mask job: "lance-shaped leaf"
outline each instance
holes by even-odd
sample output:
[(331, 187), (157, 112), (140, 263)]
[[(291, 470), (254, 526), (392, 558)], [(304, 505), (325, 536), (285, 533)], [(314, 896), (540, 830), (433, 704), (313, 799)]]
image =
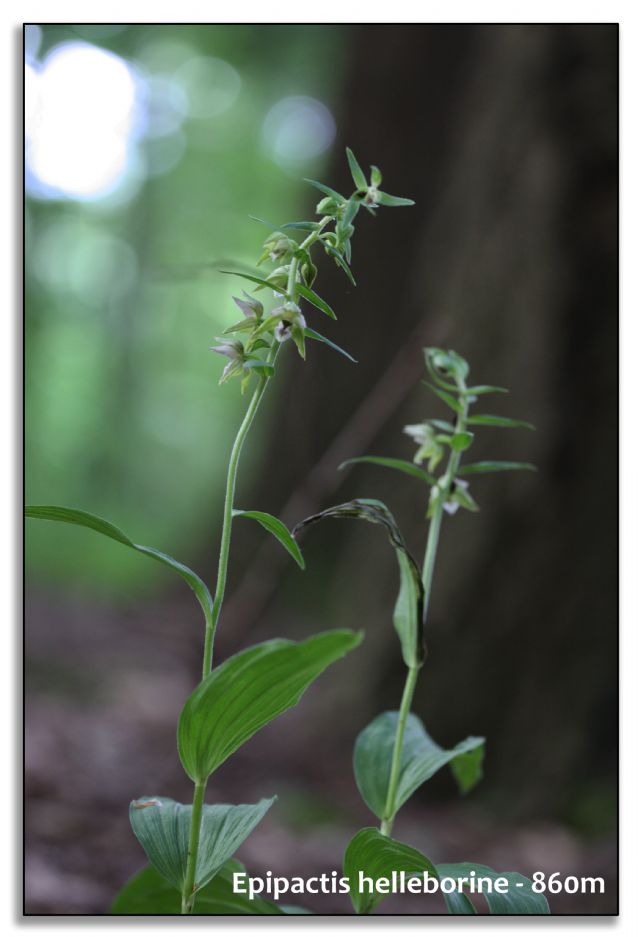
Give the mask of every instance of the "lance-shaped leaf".
[(364, 173), (351, 149), (347, 147), (346, 150), (347, 157), (353, 180), (356, 186), (359, 191), (365, 191), (367, 188), (367, 181)]
[(325, 251), (333, 257), (337, 264), (345, 273), (353, 286), (357, 285), (350, 268), (338, 250), (327, 242), (325, 242)]
[(294, 536), (304, 528), (327, 518), (355, 518), (382, 525), (385, 529), (390, 541), (396, 552), (400, 571), (400, 588), (393, 615), (394, 625), (399, 636), (404, 660), (407, 666), (420, 666), (424, 658), (423, 626), (422, 619), (424, 592), (420, 571), (415, 561), (408, 551), (400, 530), (391, 512), (382, 502), (372, 499), (357, 499), (335, 506), (309, 517), (297, 524), (293, 531)]
[[(288, 912), (274, 903), (258, 897), (250, 899), (248, 895), (233, 891), (233, 874), (245, 872), (245, 867), (238, 860), (232, 859), (227, 862), (210, 882), (197, 892), (194, 905), (194, 915), (280, 915)], [(154, 867), (148, 865), (126, 883), (112, 904), (110, 913), (118, 915), (179, 915), (181, 911), (181, 896)]]
[(347, 201), (345, 197), (338, 192), (323, 183), (305, 177), (304, 181), (315, 187), (316, 189), (333, 198), (339, 203), (343, 203)]
[(508, 394), (509, 390), (506, 388), (490, 385), (479, 385), (466, 388), (463, 393), (467, 396), (477, 396), (494, 393)]
[(271, 289), (283, 295), (287, 295), (287, 290), (263, 278), (238, 271), (228, 270), (220, 270), (221, 273), (231, 275), (235, 275), (252, 282), (258, 284), (259, 287)]
[(535, 430), (535, 426), (529, 422), (521, 420), (485, 414), (480, 415), (475, 415), (468, 417), (467, 422), (470, 425), (477, 425), (490, 426), (504, 428), (525, 428), (531, 430)]
[[(475, 878), (475, 889), (478, 894), (478, 879), (490, 879), (481, 892), (492, 915), (537, 915), (550, 913), (548, 902), (545, 895), (533, 892), (531, 880), (517, 872), (497, 872), (486, 866), (474, 863), (463, 862), (452, 864), (437, 864), (437, 871), (440, 879), (449, 878), (456, 880)], [(458, 890), (450, 894), (442, 893), (450, 914), (464, 914), (475, 913), (473, 909), (468, 909), (470, 902), (463, 903), (459, 900), (466, 896)], [(492, 889), (489, 893), (489, 886), (495, 883), (496, 879), (506, 879), (506, 892), (502, 895)], [(471, 888), (467, 885), (463, 887), (469, 892)]]
[(411, 206), (415, 205), (415, 201), (407, 198), (393, 196), (382, 191), (378, 190), (376, 194), (376, 203), (383, 206), (390, 207), (394, 207)]
[(431, 486), (436, 484), (436, 479), (416, 464), (405, 460), (378, 456), (363, 456), (354, 458), (344, 461), (338, 467), (341, 471), (346, 465), (361, 463), (368, 463), (391, 468), (417, 478)]
[(259, 523), (278, 540), (281, 544), (290, 554), (302, 570), (306, 567), (299, 546), (283, 523), (277, 518), (267, 513), (259, 511), (253, 511), (233, 510), (233, 517), (245, 517), (253, 519)]
[(471, 463), (464, 465), (458, 470), (458, 474), (462, 475), (490, 473), (495, 472), (517, 470), (537, 471), (536, 466), (529, 463), (502, 461), (483, 461), (481, 462)]
[[(449, 750), (443, 749), (428, 735), (422, 721), (410, 712), (405, 727), (400, 763), (400, 770), (395, 803), (392, 807), (393, 816), (417, 789), (445, 765), (449, 764), (461, 793), (465, 793), (477, 784), (482, 775), (482, 762), (484, 754), (484, 738), (470, 737)], [(386, 805), (394, 746), (398, 721), (398, 711), (384, 713), (375, 718), (358, 736), (354, 750), (353, 765), (357, 785), (364, 801), (380, 820), (386, 816)]]
[(337, 318), (334, 312), (328, 303), (327, 303), (311, 289), (303, 284), (298, 283), (296, 288), (298, 293), (316, 307), (332, 319), (336, 320)]
[(203, 781), (235, 751), (261, 728), (298, 702), (304, 691), (326, 668), (360, 643), (363, 634), (345, 630), (336, 630), (319, 634), (301, 643), (277, 639), (250, 648), (230, 658), (216, 668), (196, 687), (183, 708), (178, 724), (178, 749), (184, 769), (193, 781)]
[(330, 340), (316, 331), (308, 327), (305, 327), (304, 332), (305, 336), (313, 340), (326, 344), (326, 345), (347, 358), (353, 363), (357, 363), (357, 361), (352, 355)]
[[(375, 883), (381, 879), (389, 879), (392, 886), (394, 874), (405, 872), (407, 876), (421, 876), (426, 872), (429, 876), (438, 877), (434, 864), (417, 849), (383, 835), (376, 828), (364, 828), (357, 833), (346, 848), (343, 864), (344, 875), (349, 878), (351, 899), (356, 913), (368, 914), (389, 892), (376, 890)], [(364, 880), (369, 878), (373, 888)]]
[[(131, 825), (150, 862), (172, 886), (181, 892), (186, 878), (192, 806), (178, 803), (172, 799), (161, 797), (144, 797), (131, 803), (129, 813)], [(203, 805), (199, 846), (194, 889), (198, 890), (207, 884), (233, 855), (241, 844), (250, 834), (275, 801), (275, 797), (249, 805)]]
[(319, 226), (319, 222), (309, 221), (301, 221), (297, 222), (288, 222), (280, 226), (281, 230), (290, 229), (312, 232), (317, 230)]
[(91, 529), (144, 555), (148, 556), (177, 572), (193, 590), (200, 603), (207, 619), (211, 613), (213, 602), (208, 588), (198, 575), (186, 566), (164, 553), (153, 548), (134, 543), (119, 528), (100, 517), (84, 511), (57, 506), (27, 505), (25, 509), (25, 517), (60, 522), (80, 526)]
[(463, 406), (453, 395), (442, 389), (433, 385), (425, 380), (421, 382), (427, 387), (448, 406), (458, 414), (463, 413)]

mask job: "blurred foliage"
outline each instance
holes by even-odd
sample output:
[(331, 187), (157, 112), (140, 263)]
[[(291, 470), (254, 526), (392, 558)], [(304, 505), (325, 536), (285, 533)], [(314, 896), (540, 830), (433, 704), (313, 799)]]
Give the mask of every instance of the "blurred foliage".
[[(149, 26), (107, 27), (45, 25), (36, 39), (38, 62), (64, 42), (88, 42), (119, 55), (147, 79), (194, 73), (188, 90), (196, 113), (207, 113), (206, 88), (197, 80), (205, 62), (227, 62), (241, 78), (240, 91), (230, 107), (213, 117), (186, 117), (176, 135), (184, 150), (171, 169), (162, 169), (173, 136), (141, 137), (140, 150), (146, 171), (128, 198), (126, 181), (114, 195), (92, 201), (28, 197), (26, 209), (26, 492), (28, 501), (66, 504), (93, 511), (123, 525), (136, 538), (191, 562), (210, 540), (207, 555), (213, 559), (223, 480), (231, 437), (244, 403), (235, 386), (217, 388), (222, 363), (207, 351), (214, 335), (236, 318), (230, 298), (241, 286), (209, 266), (222, 259), (255, 264), (264, 233), (248, 214), (279, 220), (309, 212), (316, 199), (301, 177), (320, 174), (326, 151), (314, 157), (277, 161), (265, 136), (265, 117), (280, 99), (303, 95), (330, 106), (326, 96), (336, 92), (342, 65), (345, 32), (341, 27)], [(76, 531), (28, 524), (28, 571), (51, 584), (73, 584), (123, 595), (144, 583), (150, 586), (164, 574), (132, 559), (124, 550)], [(255, 472), (265, 420), (255, 434), (242, 470), (247, 482)]]

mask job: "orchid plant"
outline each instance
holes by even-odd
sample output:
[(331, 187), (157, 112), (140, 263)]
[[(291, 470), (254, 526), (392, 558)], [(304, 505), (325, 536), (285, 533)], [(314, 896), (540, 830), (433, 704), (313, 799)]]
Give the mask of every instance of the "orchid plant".
[[(357, 832), (345, 850), (343, 871), (350, 884), (351, 899), (356, 913), (370, 913), (388, 892), (374, 883), (391, 881), (394, 873), (425, 874), (435, 882), (453, 878), (459, 887), (442, 895), (449, 914), (473, 914), (477, 912), (468, 894), (478, 894), (478, 881), (485, 881), (483, 894), (491, 914), (549, 914), (547, 899), (533, 881), (516, 872), (499, 872), (475, 862), (436, 863), (413, 847), (391, 838), (396, 815), (409, 798), (442, 767), (449, 765), (461, 794), (470, 791), (481, 779), (485, 738), (472, 736), (445, 750), (431, 738), (420, 718), (411, 711), (416, 685), (426, 658), (425, 636), (441, 527), (445, 515), (452, 515), (461, 509), (474, 512), (480, 510), (469, 489), (469, 479), (483, 473), (534, 469), (533, 464), (503, 461), (465, 462), (477, 428), (489, 427), (534, 429), (530, 423), (503, 416), (471, 412), (474, 404), (486, 395), (508, 393), (504, 388), (486, 385), (468, 386), (469, 365), (454, 351), (428, 347), (425, 351), (427, 387), (451, 411), (450, 419), (430, 418), (403, 429), (418, 447), (412, 461), (373, 455), (355, 457), (342, 465), (370, 462), (402, 473), (421, 483), (424, 494), (422, 502), (428, 524), (422, 567), (416, 563), (390, 510), (381, 501), (359, 498), (329, 508), (302, 521), (294, 530), (294, 534), (326, 518), (356, 518), (383, 526), (399, 563), (400, 589), (392, 616), (407, 674), (399, 710), (380, 714), (358, 736), (352, 757), (356, 782), (363, 800), (379, 822), (379, 827), (367, 827)], [(365, 876), (375, 887), (363, 890), (359, 886)]]
[[(355, 284), (351, 268), (351, 243), (360, 209), (375, 215), (380, 207), (412, 206), (412, 200), (389, 195), (380, 189), (382, 174), (374, 165), (368, 180), (350, 149), (346, 150), (355, 190), (347, 197), (321, 183), (307, 180), (322, 193), (315, 219), (270, 226), (258, 265), (271, 264), (271, 269), (261, 273), (224, 270), (249, 282), (253, 291), (234, 298), (243, 318), (226, 328), (211, 350), (229, 359), (219, 381), (223, 383), (238, 378), (242, 392), (252, 392), (229, 456), (217, 573), (214, 593), (196, 572), (162, 551), (136, 543), (116, 525), (86, 511), (50, 505), (27, 506), (26, 517), (87, 527), (177, 572), (193, 591), (203, 613), (204, 627), (201, 680), (184, 704), (177, 726), (177, 747), (182, 766), (193, 783), (193, 801), (185, 805), (158, 793), (146, 794), (131, 801), (129, 813), (132, 828), (150, 863), (123, 887), (111, 910), (119, 914), (168, 914), (287, 913), (287, 909), (272, 902), (250, 899), (235, 893), (230, 880), (241, 865), (232, 856), (272, 806), (275, 797), (265, 798), (254, 804), (210, 804), (205, 801), (208, 779), (226, 760), (261, 728), (297, 703), (306, 689), (326, 668), (360, 644), (362, 635), (349, 630), (328, 631), (299, 642), (275, 639), (242, 650), (214, 666), (214, 642), (225, 594), (233, 521), (244, 517), (255, 521), (276, 538), (301, 569), (305, 566), (299, 546), (280, 519), (259, 510), (241, 510), (235, 503), (236, 480), (243, 446), (274, 373), (281, 348), (291, 343), (305, 359), (308, 340), (323, 343), (353, 361), (353, 357), (307, 323), (311, 311), (336, 320), (332, 307), (314, 288), (318, 270), (315, 261), (322, 252)], [(275, 307), (262, 299), (275, 296)]]

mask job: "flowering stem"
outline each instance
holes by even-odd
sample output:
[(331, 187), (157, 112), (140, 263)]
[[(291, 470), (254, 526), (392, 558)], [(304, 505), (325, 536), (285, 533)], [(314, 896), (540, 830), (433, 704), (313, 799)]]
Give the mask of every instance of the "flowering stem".
[[(443, 478), (444, 482), (436, 501), (430, 522), (422, 573), (422, 580), (424, 595), (422, 623), (425, 630), (427, 623), (434, 571), (444, 506), (457, 472), (462, 454), (461, 450), (452, 448)], [(381, 822), (380, 831), (384, 836), (390, 836), (397, 811), (395, 804), (400, 773), (402, 750), (407, 719), (410, 711), (420, 667), (409, 667), (400, 707), (394, 743), (384, 817)], [(459, 399), (462, 408), (456, 419), (455, 433), (465, 432), (469, 404), (463, 383)]]
[[(269, 378), (266, 373), (260, 377), (234, 442), (230, 456), (227, 474), (223, 520), (216, 587), (211, 614), (206, 626), (202, 673), (203, 679), (211, 672), (214, 639), (225, 591), (231, 535), (233, 503), (239, 460), (244, 442), (263, 397)], [(267, 358), (267, 363), (271, 365), (275, 362), (280, 346), (274, 341)]]

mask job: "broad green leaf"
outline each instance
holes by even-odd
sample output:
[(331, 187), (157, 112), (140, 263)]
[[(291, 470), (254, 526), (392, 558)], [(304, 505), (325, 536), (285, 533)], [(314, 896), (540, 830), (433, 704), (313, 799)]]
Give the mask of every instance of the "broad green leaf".
[(339, 470), (348, 465), (360, 463), (369, 463), (391, 468), (412, 476), (417, 478), (429, 485), (436, 485), (436, 479), (414, 463), (405, 460), (376, 456), (363, 456), (347, 460), (340, 464)]
[(265, 279), (238, 271), (226, 270), (220, 270), (221, 273), (231, 275), (235, 275), (257, 284), (261, 287), (271, 289), (283, 295), (287, 295), (286, 289), (278, 286), (275, 284)]
[(325, 243), (325, 250), (330, 254), (345, 273), (354, 287), (357, 285), (350, 268), (338, 250), (330, 244)]
[(505, 388), (491, 385), (478, 385), (476, 386), (467, 388), (464, 393), (468, 396), (479, 396), (484, 394), (499, 393), (508, 394), (509, 390)]
[(343, 862), (343, 873), (349, 878), (351, 899), (356, 913), (367, 914), (385, 897), (385, 892), (378, 892), (375, 888), (370, 891), (364, 878), (371, 879), (374, 883), (381, 879), (392, 879), (395, 873), (415, 874), (421, 878), (425, 872), (430, 876), (437, 878), (438, 874), (432, 862), (420, 852), (412, 847), (381, 834), (377, 829), (369, 827), (361, 830), (356, 834), (347, 847)]
[[(544, 894), (533, 893), (531, 880), (517, 872), (497, 872), (486, 866), (474, 863), (464, 862), (452, 864), (437, 864), (437, 872), (440, 879), (447, 878), (455, 879), (468, 878), (475, 872), (477, 894), (477, 882), (479, 878), (488, 878), (493, 883), (498, 878), (505, 878), (509, 884), (506, 894), (490, 893), (482, 893), (492, 915), (537, 915), (550, 913), (548, 902)], [(460, 893), (448, 895), (443, 893), (444, 899), (451, 914), (472, 913), (467, 910), (461, 910), (459, 901)]]
[(451, 435), (450, 444), (452, 448), (458, 451), (463, 451), (469, 448), (472, 443), (474, 438), (474, 434), (469, 432), (458, 432)]
[(481, 461), (483, 462), (471, 463), (464, 465), (458, 470), (458, 474), (462, 475), (487, 473), (514, 470), (518, 470), (537, 471), (536, 466), (529, 463), (502, 461)]
[(253, 519), (259, 523), (278, 540), (281, 544), (290, 554), (301, 569), (306, 568), (302, 554), (298, 545), (284, 524), (277, 518), (267, 513), (259, 511), (253, 511), (233, 510), (233, 517), (245, 517)]
[(382, 502), (372, 499), (355, 499), (352, 501), (337, 505), (309, 517), (297, 524), (293, 531), (294, 536), (305, 527), (328, 518), (355, 518), (382, 525), (386, 530), (389, 539), (396, 552), (400, 571), (400, 588), (393, 614), (394, 625), (399, 636), (404, 660), (407, 666), (420, 666), (425, 657), (422, 616), (424, 593), (420, 570), (408, 550), (395, 519), (387, 507)]
[(334, 198), (337, 202), (342, 203), (347, 202), (346, 198), (335, 190), (324, 184), (315, 180), (305, 178), (303, 181), (307, 182), (326, 195)]
[(535, 430), (535, 426), (529, 422), (520, 420), (491, 415), (476, 415), (468, 417), (467, 422), (470, 425), (481, 425), (508, 428), (526, 428), (531, 430)]
[[(233, 892), (233, 873), (246, 871), (244, 867), (238, 860), (229, 860), (211, 881), (197, 893), (194, 906), (194, 915), (276, 915), (291, 913), (271, 902), (258, 897), (250, 899), (248, 895)], [(113, 902), (109, 913), (120, 915), (179, 915), (181, 911), (181, 895), (151, 866), (147, 866), (128, 881)]]
[[(421, 785), (444, 766), (449, 763), (461, 793), (465, 793), (478, 783), (482, 775), (481, 765), (484, 752), (484, 738), (470, 737), (449, 750), (443, 749), (428, 735), (422, 721), (410, 712), (405, 726), (396, 799), (393, 809), (394, 815)], [(375, 718), (360, 734), (355, 743), (353, 762), (356, 782), (364, 801), (379, 819), (384, 819), (398, 718), (398, 712), (386, 712)]]
[(415, 201), (411, 199), (393, 196), (381, 191), (378, 191), (376, 197), (377, 204), (388, 207), (394, 207), (411, 206), (415, 205)]
[[(131, 825), (150, 862), (178, 891), (182, 890), (186, 874), (192, 807), (164, 797), (144, 797), (131, 803), (129, 813)], [(249, 805), (203, 805), (195, 883), (196, 891), (206, 885), (233, 855), (263, 817), (275, 801), (275, 797)]]
[(356, 186), (359, 191), (366, 191), (368, 187), (367, 181), (364, 173), (351, 149), (347, 146), (346, 151), (347, 157), (353, 180)]
[(327, 303), (310, 288), (301, 283), (298, 283), (296, 288), (298, 293), (323, 312), (332, 319), (336, 320), (337, 318), (334, 312), (328, 303)]
[(426, 381), (421, 382), (427, 387), (448, 406), (458, 414), (462, 414), (463, 410), (462, 405), (456, 398), (446, 391), (438, 387), (437, 387)]
[(187, 700), (180, 716), (178, 728), (178, 749), (185, 771), (193, 781), (204, 780), (235, 751), (261, 728), (298, 702), (304, 691), (330, 664), (342, 657), (361, 642), (363, 634), (345, 630), (336, 630), (320, 634), (300, 643), (278, 639), (254, 646), (233, 656), (217, 667), (199, 684)]
[(166, 554), (153, 548), (134, 543), (119, 528), (100, 517), (84, 511), (57, 506), (27, 505), (25, 509), (25, 517), (60, 522), (91, 529), (142, 554), (150, 557), (175, 571), (184, 579), (194, 592), (200, 603), (207, 619), (211, 613), (213, 602), (208, 588), (198, 575), (189, 568)]
[(357, 363), (357, 360), (350, 354), (339, 346), (316, 331), (308, 327), (305, 327), (304, 332), (305, 336), (313, 340), (324, 343), (335, 351), (341, 354), (347, 358), (353, 363)]

